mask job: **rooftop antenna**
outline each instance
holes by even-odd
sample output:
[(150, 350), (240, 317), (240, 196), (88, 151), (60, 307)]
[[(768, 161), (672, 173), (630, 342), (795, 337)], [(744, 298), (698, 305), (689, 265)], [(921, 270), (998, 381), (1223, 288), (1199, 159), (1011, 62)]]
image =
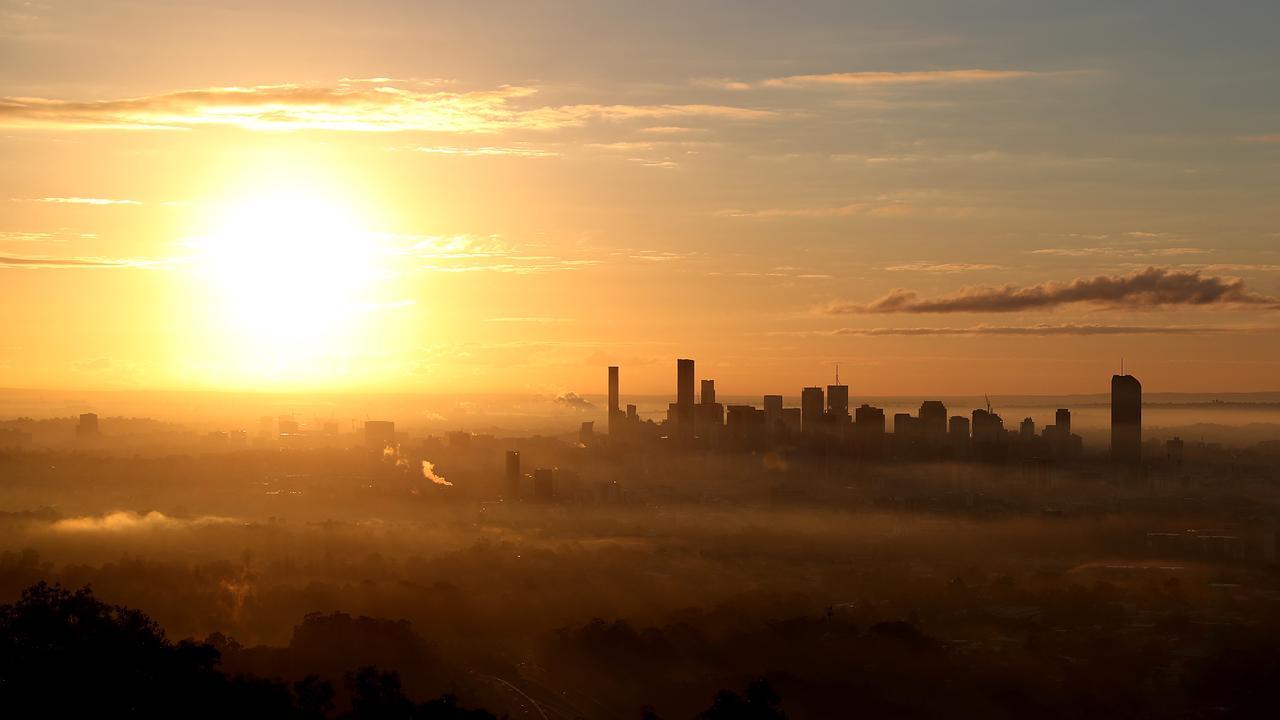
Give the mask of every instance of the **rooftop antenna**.
[(989, 395), (984, 395), (986, 402), (986, 409), (988, 414), (992, 414), (992, 407), (990, 402)]
[(835, 383), (838, 387), (839, 383), (839, 362), (835, 362)]

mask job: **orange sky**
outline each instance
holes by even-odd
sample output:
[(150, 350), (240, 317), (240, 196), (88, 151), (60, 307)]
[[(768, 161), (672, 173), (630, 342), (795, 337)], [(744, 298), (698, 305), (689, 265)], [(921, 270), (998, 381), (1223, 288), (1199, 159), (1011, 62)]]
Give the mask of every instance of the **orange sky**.
[(978, 4), (961, 15), (948, 2), (908, 12), (891, 3), (800, 3), (803, 12), (768, 2), (503, 4), (378, 2), (353, 6), (305, 3), (5, 2), (0, 8), (0, 296), (6, 319), (0, 342), (0, 386), (38, 388), (158, 388), (598, 392), (604, 364), (622, 364), (628, 393), (667, 391), (675, 356), (693, 356), (726, 393), (786, 392), (828, 380), (837, 361), (854, 394), (1103, 392), (1121, 356), (1152, 392), (1276, 390), (1280, 289), (1280, 103), (1274, 93), (1280, 60), (1268, 33), (1277, 11), (1265, 5), (1224, 15), (1197, 3), (1167, 3), (1159, 16), (1105, 3)]

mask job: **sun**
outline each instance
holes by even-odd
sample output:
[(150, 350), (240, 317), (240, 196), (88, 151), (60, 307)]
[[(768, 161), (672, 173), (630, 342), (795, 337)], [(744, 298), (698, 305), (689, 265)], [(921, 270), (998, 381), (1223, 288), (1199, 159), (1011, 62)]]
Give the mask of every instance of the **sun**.
[(316, 363), (342, 354), (356, 340), (379, 276), (381, 255), (376, 236), (356, 210), (340, 197), (304, 187), (278, 187), (237, 198), (217, 207), (210, 232), (198, 240), (196, 262), (208, 292), (209, 321), (219, 327), (225, 343), (222, 354), (233, 356), (239, 370), (261, 375), (309, 376), (317, 373)]

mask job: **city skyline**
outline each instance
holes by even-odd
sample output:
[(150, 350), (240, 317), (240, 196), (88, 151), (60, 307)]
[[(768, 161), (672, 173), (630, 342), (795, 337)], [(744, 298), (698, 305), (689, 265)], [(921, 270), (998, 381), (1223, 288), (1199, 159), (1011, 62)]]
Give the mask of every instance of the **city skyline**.
[(50, 389), (184, 389), (322, 392), (571, 392), (601, 364), (626, 364), (632, 388), (657, 394), (667, 385), (663, 363), (677, 349), (716, 364), (723, 388), (795, 387), (839, 362), (854, 395), (1104, 392), (1120, 356), (1151, 385), (1175, 392), (1273, 391), (1280, 363), (1280, 211), (1274, 203), (1280, 147), (1276, 85), (1275, 4), (1241, 2), (1228, 13), (1194, 2), (1142, 3), (801, 3), (802, 11), (768, 2), (648, 3), (641, 17), (623, 1), (429, 5), (390, 0), (311, 13), (309, 3), (48, 2), (0, 4), (0, 153), (0, 301), (10, 310), (0, 351), (0, 386)]

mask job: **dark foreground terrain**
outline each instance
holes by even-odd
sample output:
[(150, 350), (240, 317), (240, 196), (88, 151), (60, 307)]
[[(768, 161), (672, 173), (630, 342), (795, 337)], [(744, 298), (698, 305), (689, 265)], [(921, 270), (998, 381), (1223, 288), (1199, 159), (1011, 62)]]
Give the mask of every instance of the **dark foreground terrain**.
[[(1276, 565), (1276, 491), (1269, 482), (1129, 486), (1107, 478), (1069, 477), (1030, 487), (1020, 476), (928, 465), (852, 471), (774, 468), (770, 483), (735, 465), (694, 465), (610, 500), (512, 504), (344, 479), (341, 471), (254, 475), (252, 462), (210, 458), (192, 480), (193, 459), (114, 459), (94, 478), (87, 459), (45, 455), (6, 458), (1, 520), (0, 701), (8, 716), (568, 718), (1103, 717), (1273, 717), (1280, 704), (1280, 573)], [(72, 477), (47, 468), (79, 464), (85, 473)], [(441, 463), (447, 476), (466, 477), (464, 465)]]

